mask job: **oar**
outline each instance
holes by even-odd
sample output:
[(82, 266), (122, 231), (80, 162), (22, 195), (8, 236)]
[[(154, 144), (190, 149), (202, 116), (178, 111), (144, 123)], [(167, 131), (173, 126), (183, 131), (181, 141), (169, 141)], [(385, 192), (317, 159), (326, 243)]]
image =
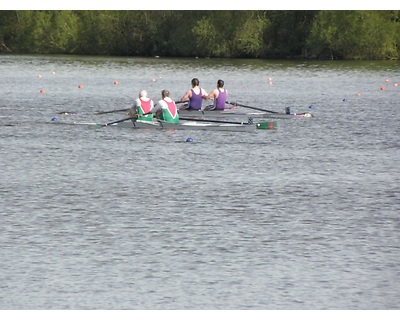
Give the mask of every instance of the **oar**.
[(273, 113), (278, 113), (280, 112), (268, 110), (260, 108), (249, 106), (241, 104), (234, 102), (236, 103), (233, 103), (226, 101), (227, 104), (230, 104), (234, 106), (238, 106), (251, 109), (260, 111), (264, 112)]
[(102, 125), (103, 127), (122, 122), (134, 119), (137, 119), (142, 116), (146, 116), (147, 115), (152, 114), (152, 112), (148, 112), (148, 113), (141, 114), (137, 114), (133, 115), (133, 116), (118, 120), (108, 123)]
[(137, 119), (137, 115), (129, 117), (122, 119), (118, 120), (104, 124), (101, 126), (103, 127), (118, 123), (126, 121), (133, 119)]
[(243, 122), (229, 121), (219, 120), (203, 119), (193, 118), (179, 117), (180, 120), (192, 121), (197, 122), (201, 121), (206, 122), (224, 123), (229, 124), (239, 124), (244, 125), (251, 124), (252, 118), (249, 118), (249, 122), (247, 123)]
[(125, 112), (130, 110), (130, 108), (126, 109), (119, 109), (107, 111), (104, 111), (96, 112), (95, 115), (105, 114), (112, 113), (121, 112)]

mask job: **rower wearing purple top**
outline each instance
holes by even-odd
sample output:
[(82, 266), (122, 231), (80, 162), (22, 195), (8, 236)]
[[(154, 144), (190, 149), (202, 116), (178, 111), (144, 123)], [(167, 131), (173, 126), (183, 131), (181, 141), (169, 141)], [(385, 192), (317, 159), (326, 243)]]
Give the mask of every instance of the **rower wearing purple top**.
[(199, 81), (197, 78), (193, 78), (191, 81), (192, 88), (187, 90), (187, 91), (180, 101), (185, 103), (188, 99), (189, 100), (188, 104), (183, 105), (185, 106), (180, 107), (180, 109), (193, 110), (200, 110), (202, 109), (202, 105), (203, 99), (207, 98), (208, 94), (203, 88), (199, 87)]
[(210, 99), (214, 101), (213, 105), (208, 106), (204, 109), (207, 110), (224, 110), (228, 95), (228, 90), (227, 90), (223, 88), (224, 84), (224, 81), (220, 79), (220, 80), (217, 81), (217, 88), (212, 91), (207, 97), (207, 99)]

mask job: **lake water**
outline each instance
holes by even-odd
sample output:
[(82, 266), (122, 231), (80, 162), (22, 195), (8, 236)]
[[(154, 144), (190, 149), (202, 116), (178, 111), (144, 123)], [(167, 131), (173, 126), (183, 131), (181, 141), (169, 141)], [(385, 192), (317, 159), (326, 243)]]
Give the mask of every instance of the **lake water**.
[[(0, 170), (0, 310), (84, 309), (171, 310), (239, 309), (248, 310), (339, 309), (354, 310), (400, 309), (400, 145), (399, 138), (400, 62), (338, 62), (201, 59), (127, 58), (60, 56), (1, 55), (0, 60)], [(289, 105), (294, 113), (312, 111), (314, 118), (277, 120), (278, 130), (247, 133), (194, 131), (160, 131), (54, 125), (50, 119), (104, 123), (126, 117), (124, 113), (94, 115), (98, 111), (128, 108), (142, 88), (157, 102), (162, 89), (169, 89), (173, 99), (178, 100), (190, 86), (194, 76), (209, 93), (220, 79), (224, 79), (230, 101), (281, 112)], [(61, 111), (77, 112), (68, 116), (59, 115)]]

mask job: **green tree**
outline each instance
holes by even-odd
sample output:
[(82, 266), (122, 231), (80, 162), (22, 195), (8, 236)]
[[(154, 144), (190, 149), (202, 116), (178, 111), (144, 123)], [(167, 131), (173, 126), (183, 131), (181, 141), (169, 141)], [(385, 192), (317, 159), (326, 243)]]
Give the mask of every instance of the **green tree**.
[(250, 12), (250, 15), (245, 18), (240, 27), (236, 28), (235, 36), (233, 40), (233, 48), (236, 56), (257, 58), (263, 55), (264, 47), (263, 36), (269, 22), (266, 17), (265, 12)]
[(11, 52), (13, 51), (12, 44), (16, 41), (14, 40), (15, 36), (15, 26), (17, 25), (16, 21), (17, 19), (14, 11), (0, 11), (0, 53), (3, 52)]
[(77, 45), (79, 32), (78, 27), (78, 20), (73, 11), (63, 10), (65, 11), (53, 11), (41, 13), (41, 26), (42, 34), (40, 35), (42, 44), (40, 50), (49, 53), (73, 53)]
[(399, 58), (399, 23), (396, 17), (396, 12), (380, 11), (320, 11), (316, 17), (314, 22), (307, 42), (309, 49), (310, 57), (338, 59), (395, 59)]
[(79, 44), (77, 48), (77, 53), (92, 55), (108, 55), (113, 45), (113, 38), (111, 29), (115, 22), (108, 12), (98, 10), (100, 11), (77, 11), (76, 13), (79, 21), (78, 25), (79, 33)]
[(265, 57), (284, 58), (303, 57), (306, 49), (305, 44), (315, 16), (318, 11), (268, 11), (267, 16), (270, 22), (265, 30), (264, 35)]
[(217, 39), (218, 33), (213, 24), (210, 18), (203, 17), (203, 18), (197, 21), (195, 25), (192, 29), (193, 34), (195, 38), (195, 45), (196, 49), (200, 56), (211, 56), (215, 55), (215, 52), (219, 50), (219, 45)]
[[(71, 52), (76, 44), (78, 37), (77, 20), (72, 11), (11, 11), (2, 14), (2, 21), (8, 24), (8, 28), (2, 28), (3, 32), (2, 38), (4, 43), (6, 38), (13, 51), (29, 53), (58, 53)], [(3, 43), (3, 47), (7, 45)]]

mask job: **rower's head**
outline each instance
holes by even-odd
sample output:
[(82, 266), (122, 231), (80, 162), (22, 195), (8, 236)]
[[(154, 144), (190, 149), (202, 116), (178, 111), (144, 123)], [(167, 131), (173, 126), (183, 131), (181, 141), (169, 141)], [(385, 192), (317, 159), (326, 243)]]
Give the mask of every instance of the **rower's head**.
[(192, 87), (195, 87), (199, 85), (199, 81), (198, 78), (193, 78), (191, 81)]
[(139, 93), (139, 98), (146, 97), (147, 97), (147, 91), (145, 90), (141, 90)]
[(169, 97), (170, 94), (168, 90), (164, 89), (163, 91), (162, 89), (161, 95), (162, 93), (162, 98)]
[(217, 81), (217, 87), (219, 88), (223, 88), (224, 84), (224, 81), (220, 79), (220, 80)]

